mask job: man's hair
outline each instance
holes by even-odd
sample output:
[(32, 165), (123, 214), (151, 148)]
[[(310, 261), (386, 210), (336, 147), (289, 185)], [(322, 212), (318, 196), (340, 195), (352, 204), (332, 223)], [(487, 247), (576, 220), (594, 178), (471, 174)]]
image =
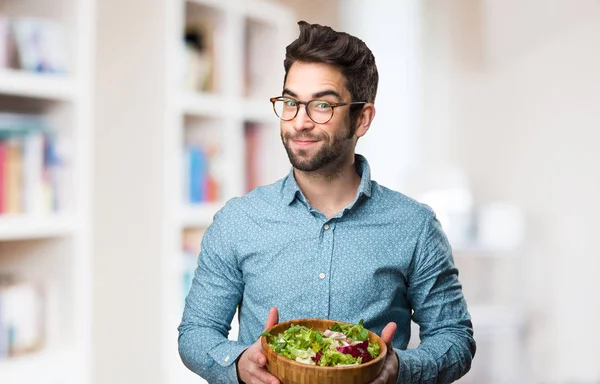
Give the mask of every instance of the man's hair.
[[(331, 27), (315, 24), (310, 24), (304, 21), (299, 21), (300, 34), (298, 38), (286, 47), (286, 56), (284, 62), (285, 73), (284, 84), (292, 64), (297, 61), (311, 63), (326, 63), (339, 68), (346, 79), (346, 86), (350, 93), (353, 101), (374, 103), (377, 91), (378, 81), (378, 73), (374, 56), (371, 51), (361, 39), (346, 33), (334, 31)], [(362, 105), (354, 105), (351, 109), (351, 127), (354, 128), (355, 121), (362, 109)]]

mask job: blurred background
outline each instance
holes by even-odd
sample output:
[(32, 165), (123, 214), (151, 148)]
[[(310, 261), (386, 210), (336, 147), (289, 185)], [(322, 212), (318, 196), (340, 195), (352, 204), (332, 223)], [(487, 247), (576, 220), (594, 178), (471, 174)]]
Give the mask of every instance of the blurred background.
[[(204, 230), (226, 200), (287, 175), (290, 165), (280, 143), (278, 121), (267, 99), (282, 92), (284, 47), (298, 35), (298, 19), (327, 25), (362, 38), (375, 54), (380, 75), (376, 120), (356, 149), (370, 160), (374, 180), (433, 206), (448, 235), (473, 320), (478, 349), (472, 368), (460, 383), (600, 383), (600, 251), (595, 243), (600, 191), (600, 29), (600, 1), (594, 0), (370, 0), (101, 0), (0, 0), (0, 383), (12, 384), (203, 383), (181, 365), (177, 352), (177, 328)], [(411, 347), (418, 345), (418, 329), (415, 325)], [(235, 321), (230, 338), (236, 338)]]

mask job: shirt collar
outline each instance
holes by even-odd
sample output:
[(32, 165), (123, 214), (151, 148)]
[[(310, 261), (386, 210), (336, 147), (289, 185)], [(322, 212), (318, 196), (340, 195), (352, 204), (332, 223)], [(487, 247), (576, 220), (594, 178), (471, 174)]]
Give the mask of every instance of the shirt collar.
[[(364, 156), (357, 154), (355, 156), (355, 165), (357, 172), (361, 177), (361, 181), (357, 193), (357, 199), (364, 195), (371, 198), (371, 177), (369, 164)], [(296, 197), (305, 202), (306, 200), (295, 179), (294, 172), (294, 168), (292, 167), (288, 175), (284, 180), (283, 191), (283, 201), (288, 205), (292, 203)]]

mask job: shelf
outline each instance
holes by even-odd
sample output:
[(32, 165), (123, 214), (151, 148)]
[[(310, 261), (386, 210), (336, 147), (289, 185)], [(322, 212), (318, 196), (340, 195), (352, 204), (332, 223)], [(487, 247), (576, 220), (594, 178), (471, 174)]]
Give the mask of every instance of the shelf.
[(18, 357), (5, 360), (0, 360), (0, 382), (8, 384), (36, 384), (42, 382), (48, 384), (77, 384), (78, 378), (82, 377), (78, 369), (81, 365), (76, 355), (71, 350), (46, 350), (44, 351), (27, 356)]
[(186, 206), (182, 211), (180, 223), (183, 228), (190, 227), (207, 227), (212, 223), (214, 215), (223, 207), (223, 203), (207, 203), (203, 204), (200, 204), (196, 206)]
[(34, 73), (16, 70), (4, 69), (0, 69), (0, 94), (37, 98), (54, 100), (69, 101), (74, 99), (76, 94), (76, 84), (73, 78), (65, 75), (48, 74)]
[(227, 105), (235, 102), (222, 96), (213, 94), (188, 92), (182, 95), (180, 102), (180, 108), (182, 113), (189, 116), (205, 116), (218, 117), (222, 116), (228, 112)]
[[(181, 113), (188, 116), (209, 117), (221, 117), (226, 116), (252, 121), (279, 124), (279, 122), (272, 109), (272, 105), (267, 98), (227, 98), (218, 94), (196, 93), (191, 92), (183, 94), (179, 102), (179, 106)], [(231, 107), (236, 105), (241, 107), (237, 108)]]
[(66, 236), (70, 235), (74, 232), (76, 227), (74, 218), (70, 216), (66, 215), (29, 216), (25, 215), (5, 215), (0, 217), (0, 241), (15, 240), (48, 238)]
[(275, 114), (274, 114), (272, 105), (266, 97), (265, 99), (259, 98), (247, 98), (242, 103), (242, 115), (244, 120), (258, 122), (270, 123), (274, 124), (279, 125), (279, 120)]
[(223, 11), (231, 10), (235, 10), (236, 1), (208, 0), (185, 0), (186, 3), (199, 5), (212, 8)]

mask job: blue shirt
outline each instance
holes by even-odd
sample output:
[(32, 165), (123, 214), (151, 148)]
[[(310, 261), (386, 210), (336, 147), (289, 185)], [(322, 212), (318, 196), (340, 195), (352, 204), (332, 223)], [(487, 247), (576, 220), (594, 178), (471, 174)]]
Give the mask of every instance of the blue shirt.
[[(361, 182), (354, 201), (330, 219), (311, 206), (296, 183), (292, 170), (287, 177), (271, 185), (257, 188), (243, 197), (230, 200), (215, 216), (203, 239), (198, 265), (179, 328), (179, 353), (185, 365), (211, 383), (238, 383), (235, 359), (257, 339), (264, 328), (269, 309), (274, 306), (279, 309), (279, 321), (301, 318), (324, 318), (356, 323), (363, 319), (365, 327), (379, 334), (387, 322), (394, 321), (398, 325), (393, 344), (399, 359), (399, 383), (449, 383), (459, 378), (469, 370), (475, 351), (472, 326), (448, 242), (432, 210), (400, 193), (388, 189), (371, 180), (368, 162), (361, 156), (356, 154), (356, 166)], [(420, 325), (421, 343), (417, 349), (406, 350), (411, 335), (410, 318)], [(239, 341), (227, 340), (231, 321), (239, 305)]]

